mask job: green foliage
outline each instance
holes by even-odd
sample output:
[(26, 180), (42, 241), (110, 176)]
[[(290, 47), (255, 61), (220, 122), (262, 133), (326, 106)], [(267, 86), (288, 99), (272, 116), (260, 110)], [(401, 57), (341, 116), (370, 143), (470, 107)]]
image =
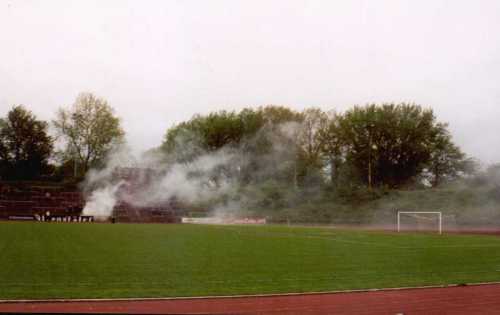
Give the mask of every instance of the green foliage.
[[(408, 184), (412, 184), (428, 165), (439, 166), (434, 169), (429, 168), (430, 173), (439, 170), (436, 178), (454, 173), (455, 169), (451, 167), (445, 168), (443, 163), (439, 163), (445, 155), (446, 164), (458, 164), (463, 160), (464, 156), (456, 146), (452, 144), (451, 139), (444, 124), (437, 123), (432, 110), (426, 110), (419, 106), (410, 104), (384, 104), (380, 106), (370, 105), (363, 107), (356, 107), (346, 112), (341, 119), (340, 130), (346, 151), (346, 159), (352, 163), (358, 169), (364, 182), (370, 186), (387, 185), (393, 187), (401, 187)], [(447, 147), (443, 141), (448, 142)]]
[(262, 182), (257, 185), (248, 185), (243, 187), (238, 193), (239, 195), (245, 197), (235, 200), (239, 203), (240, 209), (238, 210), (248, 211), (252, 211), (256, 210), (260, 216), (272, 215), (277, 211), (291, 207), (296, 201), (296, 195), (291, 191), (288, 183), (282, 181), (278, 181), (270, 179)]
[(57, 117), (53, 122), (54, 126), (59, 134), (64, 140), (66, 144), (65, 150), (60, 153), (62, 162), (76, 159), (81, 170), (79, 175), (85, 174), (88, 169), (92, 166), (99, 166), (109, 151), (115, 145), (122, 142), (124, 138), (124, 132), (120, 125), (120, 119), (114, 115), (112, 107), (103, 99), (97, 97), (90, 93), (80, 93), (72, 107), (68, 109), (61, 108), (57, 113)]
[[(166, 155), (168, 162), (176, 162), (187, 163), (202, 155), (224, 149), (239, 153), (243, 159), (233, 168), (238, 169), (238, 179), (241, 183), (248, 184), (252, 182), (269, 179), (280, 180), (288, 180), (293, 177), (294, 158), (296, 147), (295, 143), (290, 143), (290, 138), (282, 128), (288, 123), (296, 122), (301, 119), (301, 115), (285, 107), (273, 106), (267, 106), (256, 110), (250, 109), (244, 109), (238, 113), (223, 111), (215, 112), (205, 116), (197, 115), (188, 121), (179, 124), (168, 130), (160, 149)], [(280, 147), (276, 147), (276, 143), (280, 143)]]
[(184, 158), (188, 160), (206, 151), (214, 151), (227, 146), (238, 146), (242, 141), (252, 139), (266, 124), (275, 128), (281, 124), (288, 122), (300, 120), (300, 114), (294, 112), (288, 108), (276, 106), (267, 106), (255, 110), (247, 108), (238, 113), (234, 112), (223, 111), (213, 112), (205, 116), (198, 115), (169, 129), (166, 134), (160, 150), (168, 154), (177, 153), (177, 150), (182, 150), (187, 145), (191, 149), (186, 153), (180, 155)]
[[(7, 173), (9, 169), (9, 157), (6, 140), (4, 137), (0, 137), (0, 174), (7, 174)], [(0, 118), (0, 133), (7, 127), (7, 123), (4, 119)]]
[[(245, 125), (244, 121), (234, 112), (220, 111), (205, 116), (197, 115), (188, 121), (179, 124), (168, 130), (163, 143), (160, 148), (164, 152), (169, 156), (174, 155), (174, 159), (181, 162), (189, 161), (206, 152), (212, 152), (220, 149), (224, 147), (229, 147), (237, 145), (243, 136), (246, 128), (251, 128), (251, 125)], [(250, 118), (247, 112), (244, 116)]]
[(431, 151), (430, 158), (427, 164), (427, 168), (429, 171), (429, 180), (435, 188), (444, 182), (456, 179), (462, 174), (466, 174), (470, 175), (475, 173), (477, 169), (474, 160), (466, 158), (466, 155), (461, 151), (459, 147), (452, 142), (450, 134), (446, 128), (447, 126), (443, 124), (439, 124), (435, 127), (437, 131), (431, 144)]
[(325, 136), (325, 131), (329, 126), (329, 119), (328, 115), (318, 108), (310, 108), (302, 111), (302, 120), (297, 131), (296, 144), (298, 148), (297, 161), (297, 174), (303, 186), (315, 186), (323, 181), (323, 177), (322, 171), (324, 162), (323, 156), (324, 149), (328, 140)]
[[(299, 113), (281, 106), (270, 106), (257, 109), (245, 109), (238, 113), (222, 111), (203, 116), (198, 115), (168, 130), (160, 150), (174, 156), (177, 161), (189, 161), (198, 156), (224, 148), (233, 148), (245, 153), (246, 165), (241, 167), (240, 179), (244, 183), (249, 183), (258, 175), (264, 161), (274, 164), (271, 171), (266, 167), (267, 179), (285, 178), (292, 181), (295, 187), (313, 188), (326, 185), (355, 187), (361, 183), (370, 188), (383, 186), (394, 187), (418, 186), (424, 177), (435, 186), (473, 172), (475, 164), (453, 143), (446, 124), (437, 122), (432, 111), (417, 105), (401, 103), (397, 104), (368, 105), (363, 107), (356, 106), (342, 114), (332, 112), (326, 113), (318, 108), (310, 108)], [(286, 147), (287, 155), (276, 163), (276, 149), (281, 146)], [(279, 175), (278, 168), (285, 172)]]
[(325, 126), (319, 130), (319, 135), (322, 145), (321, 150), (322, 156), (328, 170), (329, 170), (330, 184), (334, 186), (338, 186), (341, 180), (346, 178), (342, 175), (346, 173), (341, 171), (345, 168), (345, 149), (344, 140), (342, 137), (340, 121), (341, 121), (341, 116), (334, 112), (332, 112), (327, 115), (327, 122)]
[(43, 121), (37, 120), (33, 114), (22, 106), (14, 106), (8, 114), (6, 119), (0, 121), (0, 177), (12, 180), (29, 180), (38, 178), (42, 175), (50, 172), (49, 161), (53, 148), (53, 139), (47, 134), (48, 124)]
[(343, 113), (325, 112), (318, 108), (311, 108), (298, 112), (279, 106), (270, 106), (233, 112), (221, 111), (202, 116), (198, 115), (168, 130), (160, 150), (169, 157), (167, 162), (189, 162), (198, 157), (221, 150), (235, 154), (238, 158), (231, 161), (224, 171), (235, 186), (232, 193), (206, 204), (207, 209), (220, 206), (216, 202), (239, 202), (244, 211), (257, 211), (283, 221), (286, 215), (302, 222), (311, 221), (329, 222), (335, 218), (339, 207), (357, 217), (365, 219), (366, 207), (379, 199), (384, 199), (387, 190), (404, 188), (419, 189), (431, 183), (435, 186), (447, 184), (474, 173), (475, 165), (473, 160), (467, 158), (453, 142), (446, 124), (437, 122), (432, 110), (405, 103), (357, 106)]

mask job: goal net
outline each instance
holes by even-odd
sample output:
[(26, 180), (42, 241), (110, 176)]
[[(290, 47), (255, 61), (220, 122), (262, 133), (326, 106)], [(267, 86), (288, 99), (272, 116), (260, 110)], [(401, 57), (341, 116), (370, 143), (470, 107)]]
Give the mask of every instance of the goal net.
[(421, 231), (430, 232), (434, 231), (442, 234), (442, 212), (420, 211), (397, 211), (397, 232), (406, 231)]

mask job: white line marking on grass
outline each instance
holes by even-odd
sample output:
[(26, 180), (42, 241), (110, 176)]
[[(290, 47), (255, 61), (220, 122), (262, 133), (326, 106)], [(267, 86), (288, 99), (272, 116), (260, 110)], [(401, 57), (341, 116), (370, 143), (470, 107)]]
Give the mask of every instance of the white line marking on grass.
[(402, 249), (409, 248), (413, 248), (411, 247), (404, 247), (400, 246), (381, 243), (369, 242), (358, 241), (352, 240), (340, 239), (335, 237), (331, 238), (331, 237), (311, 236), (301, 236), (304, 238), (320, 239), (332, 241), (337, 242), (352, 244), (357, 244), (369, 246), (375, 246), (391, 248), (398, 248)]
[[(34, 303), (69, 302), (92, 302), (139, 301), (152, 301), (175, 300), (192, 300), (215, 299), (227, 299), (244, 298), (267, 297), (299, 296), (310, 295), (342, 294), (355, 293), (361, 293), (385, 291), (400, 291), (407, 290), (428, 289), (451, 288), (464, 286), (464, 284), (449, 284), (445, 285), (423, 286), (407, 287), (385, 288), (364, 289), (354, 290), (344, 290), (316, 292), (275, 293), (269, 294), (239, 295), (204, 296), (197, 296), (191, 297), (187, 296), (181, 297), (166, 297), (144, 298), (118, 298), (112, 299), (108, 298), (96, 299), (38, 299), (0, 300), (0, 303)], [(492, 285), (500, 285), (500, 282), (481, 282), (479, 283), (469, 283), (465, 284), (466, 287)]]
[[(269, 232), (265, 233), (259, 232), (261, 233), (249, 234), (247, 235), (258, 237), (269, 237), (269, 236), (277, 238), (304, 238), (319, 239), (338, 242), (353, 244), (357, 244), (369, 246), (376, 246), (392, 248), (407, 248), (405, 247), (398, 246), (387, 244), (368, 242), (358, 241), (352, 240), (340, 239), (336, 237), (329, 237), (310, 235), (303, 235), (288, 233), (280, 233), (282, 232), (277, 233)], [(223, 226), (217, 226), (222, 230), (228, 230), (233, 232), (237, 232), (240, 236), (242, 232), (236, 229)]]
[(490, 245), (480, 245), (482, 244), (474, 245), (448, 245), (422, 246), (404, 246), (385, 244), (381, 243), (369, 242), (341, 239), (333, 237), (333, 238), (318, 236), (299, 236), (297, 237), (310, 238), (322, 239), (329, 240), (339, 242), (375, 246), (394, 248), (405, 249), (418, 249), (441, 248), (500, 248), (500, 244)]
[[(269, 236), (277, 238), (302, 238), (319, 239), (332, 241), (341, 243), (354, 244), (364, 245), (369, 246), (375, 246), (388, 248), (407, 249), (417, 250), (421, 249), (438, 248), (500, 248), (500, 244), (482, 245), (481, 244), (475, 245), (445, 245), (423, 246), (404, 246), (373, 242), (368, 242), (344, 239), (338, 238), (335, 234), (331, 234), (333, 237), (329, 237), (314, 235), (302, 235), (298, 234), (286, 233), (263, 232), (259, 231), (259, 233), (249, 233), (248, 235), (256, 237), (269, 237)], [(219, 229), (233, 232), (238, 233), (239, 236), (243, 235), (241, 231), (233, 226), (226, 226), (214, 225), (214, 227)]]

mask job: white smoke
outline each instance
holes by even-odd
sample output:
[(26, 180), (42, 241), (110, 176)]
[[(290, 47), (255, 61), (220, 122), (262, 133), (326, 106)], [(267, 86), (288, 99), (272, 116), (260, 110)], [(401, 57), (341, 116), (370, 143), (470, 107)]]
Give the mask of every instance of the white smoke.
[(229, 192), (232, 186), (232, 178), (227, 176), (222, 176), (218, 170), (232, 164), (236, 155), (222, 149), (215, 152), (205, 154), (188, 163), (173, 163), (168, 166), (163, 166), (159, 169), (163, 171), (161, 175), (153, 179), (143, 191), (139, 192), (127, 200), (131, 204), (138, 206), (145, 206), (149, 204), (153, 204), (165, 202), (174, 197), (183, 201), (190, 202), (199, 202), (208, 200)]
[[(137, 207), (142, 207), (161, 204), (173, 198), (188, 203), (196, 203), (214, 200), (229, 194), (235, 195), (238, 188), (238, 180), (239, 172), (249, 160), (248, 152), (256, 142), (256, 138), (264, 136), (271, 142), (271, 153), (264, 156), (259, 157), (259, 173), (253, 174), (256, 179), (269, 176), (268, 172), (275, 172), (289, 160), (293, 150), (286, 140), (296, 136), (296, 131), (299, 125), (288, 123), (281, 126), (277, 130), (264, 128), (254, 138), (246, 140), (237, 147), (224, 147), (214, 152), (205, 152), (192, 141), (183, 146), (181, 141), (194, 138), (184, 134), (181, 139), (176, 139), (179, 143), (180, 150), (168, 156), (163, 155), (157, 151), (135, 158), (127, 147), (119, 146), (109, 154), (104, 168), (89, 171), (84, 184), (84, 191), (88, 192), (87, 202), (83, 211), (84, 215), (92, 215), (102, 217), (108, 217), (112, 215), (114, 207), (122, 201)], [(139, 191), (135, 191), (131, 194), (123, 193), (120, 188), (126, 188), (128, 184), (116, 178), (114, 173), (116, 168), (136, 167), (153, 170), (154, 177), (143, 181), (139, 178), (133, 178), (139, 182), (147, 183)], [(227, 216), (231, 213), (235, 214), (240, 206), (236, 200), (228, 200), (223, 204), (216, 206), (214, 214)], [(175, 158), (189, 156), (192, 152), (196, 152), (196, 158), (189, 160)]]
[[(92, 215), (100, 217), (110, 217), (114, 208), (119, 202), (123, 201), (138, 207), (160, 204), (174, 197), (180, 200), (188, 202), (202, 202), (229, 192), (232, 186), (232, 177), (220, 175), (218, 169), (226, 167), (233, 162), (235, 155), (224, 150), (220, 150), (213, 153), (203, 155), (188, 163), (173, 163), (166, 165), (157, 161), (153, 163), (141, 157), (137, 160), (131, 157), (130, 151), (117, 149), (110, 153), (106, 167), (100, 170), (91, 170), (87, 176), (84, 189), (90, 193), (83, 211), (83, 215)], [(120, 193), (120, 189), (128, 184), (114, 177), (114, 171), (118, 168), (140, 166), (145, 165), (154, 170), (155, 174), (140, 191), (135, 192), (131, 195)], [(133, 180), (141, 181), (140, 177)]]
[(122, 182), (116, 185), (110, 185), (94, 190), (88, 199), (85, 206), (83, 210), (83, 215), (89, 215), (94, 216), (100, 218), (105, 218), (109, 217), (113, 210), (117, 202), (117, 197), (116, 195), (120, 185), (124, 183)]
[(105, 167), (101, 169), (92, 169), (88, 171), (83, 186), (84, 193), (88, 195), (85, 206), (83, 210), (83, 215), (90, 215), (105, 218), (110, 216), (114, 207), (117, 203), (117, 197), (116, 195), (120, 186), (124, 184), (123, 182), (113, 182), (113, 171), (118, 167), (132, 167), (136, 165), (136, 160), (130, 152), (130, 148), (122, 144), (116, 146), (109, 153), (106, 160)]

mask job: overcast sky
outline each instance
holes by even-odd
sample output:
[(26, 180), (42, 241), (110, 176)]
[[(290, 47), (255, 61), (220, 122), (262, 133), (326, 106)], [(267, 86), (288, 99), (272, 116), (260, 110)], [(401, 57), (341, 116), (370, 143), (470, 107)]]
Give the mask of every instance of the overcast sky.
[(500, 1), (405, 1), (401, 0), (387, 1), (269, 1), (188, 1), (30, 1), (0, 0), (0, 115), (4, 116), (13, 104), (24, 104), (42, 119), (53, 119), (56, 108), (71, 105), (79, 92), (89, 91), (108, 100), (122, 119), (129, 143), (137, 152), (159, 145), (167, 128), (198, 113), (222, 109), (235, 110), (269, 104), (287, 105), (299, 110), (311, 106), (341, 111), (353, 105), (375, 102), (412, 102), (433, 108), (439, 120), (449, 122), (456, 141), (467, 153), (488, 163), (500, 161), (500, 11)]

